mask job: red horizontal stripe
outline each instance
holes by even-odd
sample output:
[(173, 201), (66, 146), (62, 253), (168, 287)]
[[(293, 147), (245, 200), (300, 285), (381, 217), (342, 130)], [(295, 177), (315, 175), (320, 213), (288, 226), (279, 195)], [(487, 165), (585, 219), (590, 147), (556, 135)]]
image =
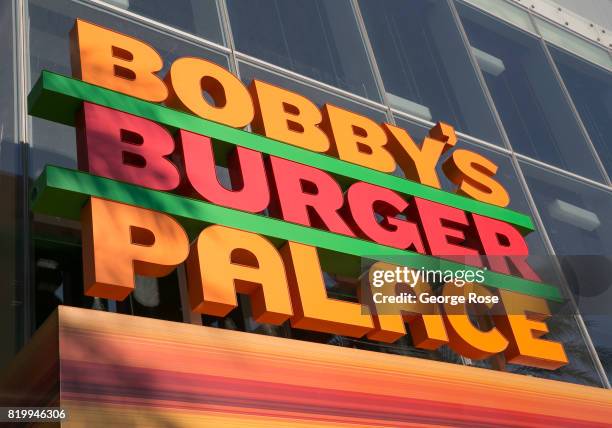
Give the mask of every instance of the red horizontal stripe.
[(147, 403), (175, 407), (179, 402), (184, 409), (201, 410), (211, 406), (222, 406), (278, 412), (287, 412), (312, 418), (323, 415), (340, 418), (356, 418), (366, 421), (383, 420), (394, 423), (432, 423), (471, 427), (480, 426), (550, 426), (554, 424), (577, 427), (603, 426), (596, 424), (587, 424), (582, 421), (527, 413), (518, 411), (507, 411), (474, 406), (468, 406), (439, 402), (317, 388), (205, 375), (182, 373), (165, 370), (158, 370), (67, 360), (62, 360), (61, 373), (61, 386), (62, 396), (68, 392), (73, 399), (80, 396), (85, 400), (100, 400), (114, 404), (125, 404), (127, 399), (133, 399), (140, 403)]

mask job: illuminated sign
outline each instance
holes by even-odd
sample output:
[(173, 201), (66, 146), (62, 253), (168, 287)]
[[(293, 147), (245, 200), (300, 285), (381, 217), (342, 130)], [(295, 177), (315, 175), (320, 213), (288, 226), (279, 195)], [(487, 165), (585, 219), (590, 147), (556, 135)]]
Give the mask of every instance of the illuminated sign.
[[(255, 79), (248, 87), (223, 67), (201, 58), (177, 58), (163, 78), (158, 76), (164, 61), (153, 48), (138, 40), (78, 19), (71, 34), (73, 79), (44, 71), (29, 96), (30, 114), (77, 127), (78, 172), (48, 165), (34, 187), (33, 206), (34, 211), (81, 220), (82, 228), (85, 294), (122, 301), (133, 291), (135, 274), (159, 278), (185, 262), (192, 311), (222, 317), (237, 306), (236, 293), (249, 295), (255, 321), (280, 325), (288, 319), (295, 328), (391, 342), (406, 334), (406, 322), (415, 347), (434, 349), (446, 344), (463, 356), (480, 360), (504, 351), (508, 362), (552, 369), (568, 364), (562, 345), (540, 337), (549, 331), (544, 321), (550, 314), (546, 300), (562, 300), (558, 288), (542, 283), (527, 262), (528, 248), (523, 235), (534, 230), (530, 217), (508, 209), (509, 194), (496, 179), (497, 166), (481, 154), (458, 147), (453, 126), (439, 122), (419, 146), (404, 129), (325, 103), (321, 110), (306, 97)], [(446, 284), (438, 298), (425, 280), (417, 284), (430, 301), (402, 302), (396, 314), (383, 314), (375, 304), (366, 312), (362, 304), (328, 298), (322, 271), (359, 276), (359, 258), (372, 259), (392, 269), (398, 261), (411, 268), (439, 268), (481, 275), (483, 284)], [(494, 325), (487, 331), (479, 329), (461, 308), (472, 301), (488, 309), (502, 305), (506, 312), (493, 314)], [(436, 169), (444, 152), (450, 153), (440, 169), (457, 188), (455, 195), (442, 190)], [(227, 166), (232, 186), (221, 185), (215, 167)], [(406, 178), (391, 175), (399, 166)], [(250, 124), (253, 133), (240, 130)], [(422, 309), (428, 302), (435, 310)]]

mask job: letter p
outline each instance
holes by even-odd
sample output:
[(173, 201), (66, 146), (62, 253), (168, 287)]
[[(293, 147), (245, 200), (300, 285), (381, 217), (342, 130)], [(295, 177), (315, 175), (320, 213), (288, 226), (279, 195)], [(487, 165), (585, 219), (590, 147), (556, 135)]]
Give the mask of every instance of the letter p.
[(189, 247), (187, 235), (181, 226), (170, 216), (149, 210), (92, 197), (81, 212), (83, 253), (84, 287), (86, 295), (123, 301), (134, 290), (134, 278), (136, 274), (153, 277), (161, 277), (169, 274), (173, 269), (187, 258)]

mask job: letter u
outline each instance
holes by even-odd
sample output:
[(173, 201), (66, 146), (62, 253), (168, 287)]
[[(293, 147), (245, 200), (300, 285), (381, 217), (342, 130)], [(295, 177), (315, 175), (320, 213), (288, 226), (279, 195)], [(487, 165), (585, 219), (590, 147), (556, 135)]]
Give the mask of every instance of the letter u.
[(215, 204), (227, 207), (255, 213), (264, 211), (268, 206), (270, 199), (270, 194), (262, 154), (256, 151), (237, 146), (228, 156), (228, 167), (230, 175), (231, 189), (224, 187), (217, 177), (215, 159), (211, 138), (180, 129), (179, 136), (183, 152), (185, 168), (188, 181), (199, 196)]

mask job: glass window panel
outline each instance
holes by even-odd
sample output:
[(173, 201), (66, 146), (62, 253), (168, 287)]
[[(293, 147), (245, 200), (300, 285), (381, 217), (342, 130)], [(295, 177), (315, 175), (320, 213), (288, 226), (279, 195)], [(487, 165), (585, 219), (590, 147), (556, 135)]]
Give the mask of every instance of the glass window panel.
[(134, 290), (124, 301), (116, 303), (118, 312), (127, 314), (181, 322), (183, 318), (180, 295), (177, 289), (178, 279), (178, 271), (176, 270), (169, 275), (159, 278), (136, 276)]
[(607, 51), (598, 46), (583, 39), (576, 35), (540, 18), (534, 17), (538, 30), (545, 40), (603, 67), (608, 69), (612, 69), (612, 59)]
[(470, 7), (457, 3), (463, 23), (476, 57), (512, 145), (517, 152), (557, 166), (596, 180), (603, 180), (587, 142), (563, 93), (539, 40), (531, 35), (509, 26)]
[(75, 222), (71, 222), (35, 215), (32, 224), (33, 250), (33, 278), (35, 294), (34, 318), (37, 329), (60, 304), (103, 310), (108, 309), (108, 300), (84, 296), (81, 247), (80, 246), (80, 233)]
[(512, 4), (505, 0), (463, 0), (464, 2), (469, 3), (493, 15), (494, 16), (525, 30), (535, 33), (535, 28), (531, 20), (528, 12), (518, 6)]
[(224, 39), (221, 28), (220, 17), (216, 0), (173, 0), (170, 8), (166, 0), (102, 0), (107, 3), (122, 8), (184, 31), (201, 37), (220, 44), (224, 44)]
[(384, 112), (343, 96), (337, 95), (311, 85), (283, 75), (260, 66), (242, 61), (239, 61), (239, 71), (241, 79), (246, 85), (250, 84), (253, 79), (261, 80), (295, 92), (309, 99), (319, 106), (328, 103), (350, 110), (368, 117), (379, 123), (386, 121), (386, 116)]
[(612, 333), (609, 327), (612, 322), (612, 252), (612, 216), (612, 191), (592, 186), (530, 164), (522, 161), (521, 165), (541, 216), (556, 253), (560, 256), (563, 269), (600, 358), (610, 378), (612, 379)]
[(609, 175), (612, 175), (612, 142), (609, 137), (612, 133), (612, 72), (605, 70), (560, 49), (550, 46), (550, 51), (556, 63), (558, 69), (586, 128)]
[(293, 0), (229, 0), (227, 2), (235, 45), (237, 50), (304, 75), (371, 99), (380, 101), (380, 96), (376, 87), (372, 71), (361, 35), (358, 28), (354, 11), (349, 0), (336, 0), (332, 1), (318, 0), (303, 1)]
[(498, 130), (452, 14), (446, 2), (389, 0), (382, 2), (361, 0), (359, 4), (384, 84), (388, 102), (391, 107), (430, 121), (443, 121), (451, 124), (461, 131), (495, 144), (502, 144)]

